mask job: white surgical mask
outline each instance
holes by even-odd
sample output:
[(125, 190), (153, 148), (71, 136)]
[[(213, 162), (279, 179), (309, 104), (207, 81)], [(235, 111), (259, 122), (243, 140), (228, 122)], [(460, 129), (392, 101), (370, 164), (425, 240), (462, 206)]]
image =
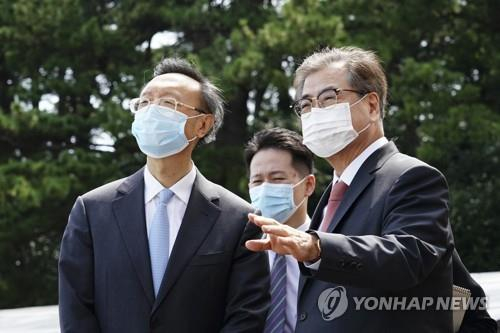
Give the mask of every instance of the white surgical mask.
[(301, 116), (303, 139), (303, 143), (316, 155), (323, 158), (329, 157), (339, 152), (352, 142), (373, 123), (371, 121), (361, 130), (358, 133), (353, 127), (350, 108), (358, 103), (366, 97), (365, 95), (350, 106), (349, 103), (337, 103), (324, 108), (312, 108), (310, 112), (306, 113)]

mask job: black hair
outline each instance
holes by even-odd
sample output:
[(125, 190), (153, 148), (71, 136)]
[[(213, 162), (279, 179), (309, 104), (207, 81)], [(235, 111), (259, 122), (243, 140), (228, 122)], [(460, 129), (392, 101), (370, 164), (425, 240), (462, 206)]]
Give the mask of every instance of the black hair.
[(202, 140), (202, 142), (207, 143), (215, 140), (216, 134), (219, 129), (222, 125), (224, 116), (224, 101), (221, 95), (221, 91), (192, 64), (185, 59), (172, 57), (174, 58), (165, 58), (154, 67), (154, 77), (169, 73), (178, 73), (187, 76), (200, 83), (201, 89), (202, 97), (210, 113), (214, 115), (214, 125), (210, 131)]
[(251, 162), (257, 152), (264, 149), (276, 149), (285, 151), (290, 153), (292, 157), (292, 166), (303, 176), (313, 173), (314, 164), (313, 163), (313, 154), (302, 142), (302, 136), (295, 132), (284, 128), (272, 128), (259, 131), (248, 142), (244, 151), (244, 157), (248, 171), (249, 171)]

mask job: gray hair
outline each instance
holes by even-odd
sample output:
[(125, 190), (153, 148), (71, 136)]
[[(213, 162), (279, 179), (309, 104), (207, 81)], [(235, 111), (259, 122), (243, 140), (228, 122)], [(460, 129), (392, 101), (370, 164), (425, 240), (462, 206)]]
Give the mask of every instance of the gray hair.
[(212, 128), (201, 141), (203, 143), (208, 143), (214, 141), (218, 131), (222, 125), (224, 116), (224, 101), (222, 97), (221, 90), (218, 88), (203, 75), (201, 73), (192, 63), (180, 58), (165, 58), (154, 68), (154, 77), (164, 74), (171, 73), (177, 73), (185, 75), (200, 83), (202, 97), (210, 113), (214, 116), (214, 124)]
[(305, 79), (311, 74), (327, 67), (333, 63), (343, 62), (348, 73), (348, 80), (353, 89), (366, 93), (371, 92), (376, 92), (380, 100), (380, 108), (381, 118), (384, 118), (384, 111), (387, 101), (387, 80), (379, 58), (373, 51), (366, 50), (356, 47), (342, 47), (338, 48), (325, 48), (307, 57), (295, 72), (294, 87), (296, 90), (296, 97), (299, 98), (302, 94)]

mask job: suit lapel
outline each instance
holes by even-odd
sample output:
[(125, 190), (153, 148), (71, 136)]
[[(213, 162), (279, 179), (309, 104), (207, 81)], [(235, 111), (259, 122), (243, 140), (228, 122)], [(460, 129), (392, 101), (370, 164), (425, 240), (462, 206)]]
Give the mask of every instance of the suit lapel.
[[(349, 209), (354, 203), (359, 196), (372, 181), (374, 177), (374, 172), (380, 168), (385, 163), (389, 157), (398, 152), (397, 148), (393, 142), (390, 142), (385, 145), (376, 151), (365, 161), (356, 174), (351, 184), (346, 192), (342, 201), (338, 208), (332, 221), (328, 229), (328, 232), (333, 232)], [(328, 201), (332, 185), (332, 183), (330, 183), (322, 195), (321, 199), (315, 209), (311, 222), (310, 230), (318, 230), (323, 217), (323, 211)], [(308, 282), (313, 278), (301, 275), (299, 280), (298, 295), (299, 301), (303, 291), (307, 286)]]
[(144, 187), (143, 168), (128, 178), (116, 190), (122, 194), (112, 204), (114, 214), (123, 240), (125, 244), (131, 261), (145, 293), (150, 304), (152, 307), (154, 300), (154, 296), (148, 242), (146, 228), (144, 198)]
[(198, 172), (197, 174), (183, 220), (171, 253), (166, 271), (157, 297), (153, 307), (152, 314), (156, 310), (167, 295), (191, 259), (203, 242), (212, 228), (220, 213), (220, 209), (216, 204), (218, 197), (214, 196), (217, 192), (213, 185)]
[(318, 230), (319, 227), (321, 223), (323, 216), (323, 212), (326, 205), (327, 205), (330, 193), (332, 187), (332, 183), (330, 183), (325, 190), (322, 195), (316, 207), (312, 217), (311, 220), (310, 229), (313, 230)]
[(345, 193), (343, 198), (334, 215), (333, 219), (328, 227), (327, 232), (333, 232), (346, 213), (358, 197), (371, 182), (374, 176), (361, 168), (356, 175)]
[(345, 215), (361, 194), (373, 180), (375, 171), (379, 169), (386, 161), (389, 157), (398, 152), (396, 147), (393, 142), (389, 142), (371, 154), (362, 165), (354, 177), (352, 182), (345, 193), (343, 198), (331, 222), (327, 231), (331, 233), (334, 232)]
[[(327, 204), (332, 185), (331, 182), (322, 195), (319, 202), (316, 207), (311, 219), (310, 230), (318, 230), (322, 220), (324, 207)], [(304, 288), (309, 280), (309, 278), (302, 275), (300, 275), (298, 289), (298, 299), (300, 299), (300, 296)]]

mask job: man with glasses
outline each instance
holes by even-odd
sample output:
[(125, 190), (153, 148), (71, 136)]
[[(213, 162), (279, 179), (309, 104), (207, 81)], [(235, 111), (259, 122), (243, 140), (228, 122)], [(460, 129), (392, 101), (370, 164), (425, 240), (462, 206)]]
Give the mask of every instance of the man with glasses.
[[(244, 155), (249, 175), (249, 189), (252, 205), (261, 211), (261, 216), (271, 218), (290, 227), (303, 231), (308, 230), (311, 220), (307, 214), (309, 198), (315, 190), (315, 178), (313, 174), (313, 155), (302, 143), (302, 137), (293, 131), (282, 128), (272, 128), (257, 132), (247, 144)], [(292, 255), (280, 255), (271, 250), (267, 251), (271, 272), (271, 305), (267, 318), (264, 332), (294, 332), (297, 319), (297, 303), (300, 272), (297, 260)], [(497, 322), (492, 319), (484, 307), (468, 308), (464, 314), (462, 323), (458, 319), (456, 325), (459, 333), (497, 333)], [(472, 277), (460, 259), (458, 252), (454, 250), (452, 255), (453, 275), (453, 284), (466, 289), (470, 291), (473, 302), (486, 296), (481, 286)], [(456, 309), (457, 314), (462, 309)]]
[(192, 153), (199, 142), (207, 143), (214, 140), (223, 118), (223, 103), (218, 90), (188, 62), (180, 59), (165, 59), (156, 67), (154, 78), (145, 85), (139, 98), (132, 100), (130, 106), (134, 116), (132, 131), (140, 149), (147, 157), (146, 166), (134, 174), (96, 189), (78, 198), (71, 212), (62, 242), (59, 264), (59, 301), (61, 332), (115, 332), (119, 333), (172, 332), (262, 332), (269, 304), (269, 272), (266, 254), (250, 252), (244, 247), (245, 240), (260, 236), (260, 230), (252, 224), (247, 224), (247, 215), (252, 209), (250, 205), (232, 193), (204, 178), (192, 162)]
[[(452, 266), (453, 238), (448, 218), (448, 188), (445, 178), (439, 171), (419, 160), (400, 153), (393, 142), (389, 142), (384, 135), (383, 116), (387, 93), (386, 78), (377, 56), (372, 52), (352, 47), (321, 50), (306, 58), (297, 70), (294, 83), (297, 99), (294, 108), (301, 119), (304, 144), (316, 155), (325, 159), (334, 169), (332, 182), (325, 191), (312, 218), (310, 231), (303, 232), (278, 223), (274, 220), (250, 214), (250, 220), (260, 227), (270, 237), (247, 241), (247, 247), (255, 251), (272, 250), (279, 254), (290, 254), (298, 260), (302, 276), (299, 286), (296, 332), (452, 332), (452, 311), (436, 310), (437, 297), (450, 297), (452, 293)], [(433, 305), (421, 306), (424, 296), (434, 301)], [(384, 308), (379, 307), (382, 301), (392, 303)]]

